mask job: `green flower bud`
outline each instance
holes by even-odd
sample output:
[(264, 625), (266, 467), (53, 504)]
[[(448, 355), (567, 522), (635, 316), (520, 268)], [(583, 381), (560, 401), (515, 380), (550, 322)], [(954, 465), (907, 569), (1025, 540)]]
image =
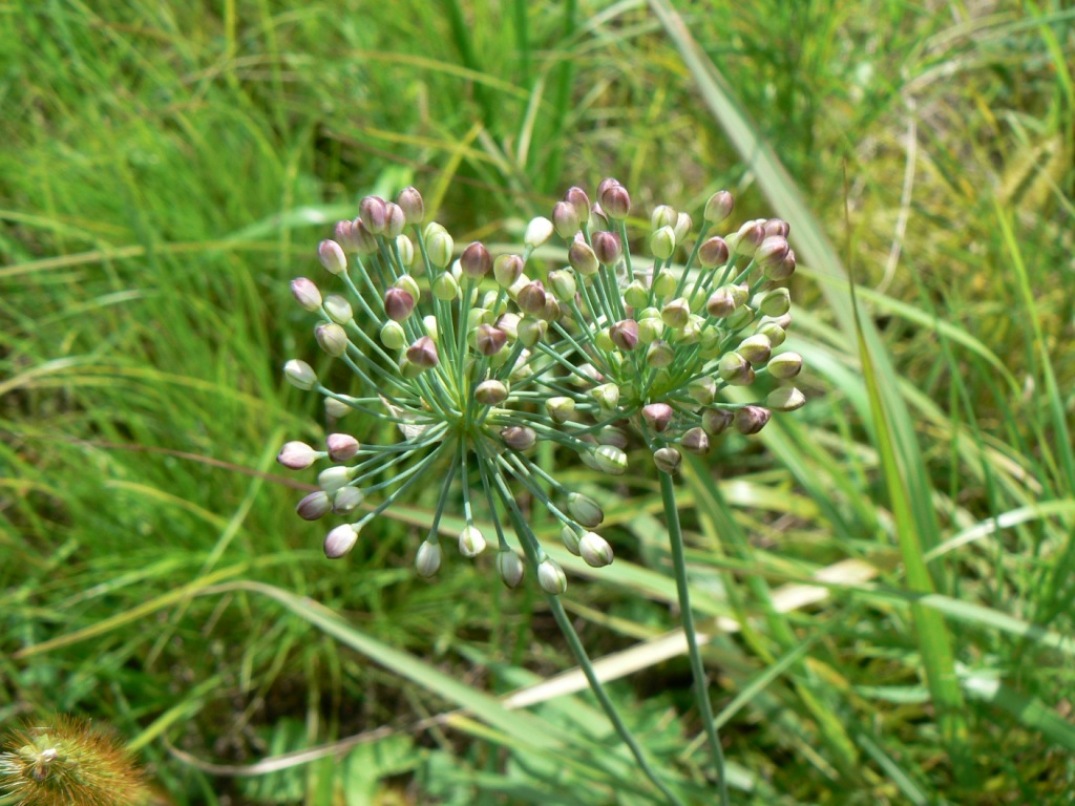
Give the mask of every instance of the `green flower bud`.
[(539, 564), (537, 572), (540, 587), (547, 593), (553, 595), (562, 595), (567, 589), (566, 575), (560, 565), (550, 558), (546, 558)]
[(710, 441), (708, 436), (702, 428), (698, 427), (694, 427), (685, 432), (680, 441), (681, 447), (689, 452), (699, 455), (703, 455), (709, 452), (710, 446)]
[(518, 357), (509, 375), (509, 381), (514, 383), (525, 380), (533, 374), (533, 368), (529, 362), (531, 355), (530, 350), (524, 349)]
[(345, 331), (340, 325), (333, 323), (323, 323), (315, 326), (315, 337), (320, 347), (329, 355), (333, 357), (340, 357), (346, 352), (349, 342)]
[(761, 313), (767, 316), (780, 316), (786, 313), (790, 310), (790, 293), (786, 287), (780, 287), (765, 292), (757, 296), (753, 304)]
[(646, 318), (638, 322), (638, 340), (640, 344), (646, 345), (650, 345), (656, 341), (663, 333), (665, 327), (663, 321), (658, 317), (656, 318)]
[(497, 284), (504, 288), (510, 288), (523, 275), (524, 265), (521, 256), (509, 254), (498, 256), (493, 263), (492, 271)]
[(401, 264), (405, 267), (410, 267), (414, 264), (415, 252), (415, 248), (413, 242), (406, 235), (400, 235), (395, 238), (395, 243)]
[(464, 557), (473, 558), (482, 553), (485, 549), (487, 544), (483, 534), (479, 529), (472, 524), (467, 524), (461, 532), (458, 539), (459, 551)]
[(335, 514), (348, 514), (354, 511), (361, 503), (364, 499), (364, 493), (356, 487), (350, 486), (346, 486), (336, 492), (332, 497), (332, 509)]
[(424, 217), (424, 201), (419, 191), (413, 187), (407, 187), (400, 192), (396, 201), (404, 213), (407, 225), (420, 225)]
[(550, 417), (558, 424), (562, 424), (570, 420), (574, 414), (575, 406), (575, 402), (572, 398), (563, 396), (556, 396), (546, 399), (545, 404), (546, 409)]
[(539, 314), (540, 318), (548, 322), (554, 322), (560, 319), (561, 313), (561, 308), (554, 296), (546, 293), (545, 305), (543, 311)]
[(448, 232), (436, 222), (428, 224), (425, 230), (426, 252), (430, 262), (433, 266), (442, 269), (448, 266), (452, 259), (454, 247), (454, 241)]
[(548, 241), (554, 231), (553, 222), (546, 218), (538, 216), (532, 219), (527, 226), (524, 236), (524, 245), (529, 249), (535, 249)]
[(700, 378), (690, 383), (687, 390), (689, 395), (700, 405), (706, 406), (712, 403), (716, 395), (716, 385), (712, 378)]
[(524, 346), (531, 347), (544, 338), (548, 329), (548, 324), (545, 320), (528, 317), (524, 317), (518, 324), (518, 338)]
[(735, 351), (748, 360), (752, 365), (757, 366), (766, 363), (769, 359), (771, 355), (771, 345), (768, 339), (764, 335), (756, 334), (743, 339)]
[(579, 539), (579, 555), (590, 567), (604, 567), (611, 564), (613, 560), (613, 551), (610, 545), (605, 539), (593, 532), (587, 532)]
[(556, 299), (567, 304), (574, 300), (577, 289), (575, 278), (572, 271), (568, 269), (549, 271), (548, 280), (549, 286)]
[(298, 441), (289, 441), (282, 446), (276, 458), (277, 462), (288, 469), (301, 470), (310, 467), (320, 456), (319, 452), (304, 442)]
[(755, 332), (760, 335), (763, 335), (769, 339), (770, 343), (774, 349), (782, 345), (786, 338), (786, 333), (784, 329), (774, 321), (768, 320), (763, 320), (758, 326)]
[(669, 270), (663, 269), (657, 273), (653, 281), (653, 290), (656, 297), (660, 299), (664, 299), (674, 294), (678, 284), (676, 277)]
[[(521, 274), (516, 279), (514, 283), (507, 289), (509, 297), (516, 300), (520, 292), (531, 284), (532, 280), (525, 274)], [(544, 310), (543, 303), (540, 311)]]
[(315, 283), (304, 277), (299, 277), (291, 281), (291, 290), (294, 297), (301, 307), (308, 311), (315, 311), (319, 309), (322, 303), (322, 297)]
[(614, 383), (606, 383), (591, 389), (590, 394), (598, 403), (603, 409), (612, 410), (617, 406), (619, 400), (620, 392), (619, 387)]
[(757, 406), (749, 405), (736, 410), (734, 422), (736, 429), (745, 435), (752, 435), (757, 433), (769, 422), (771, 415), (770, 410)]
[(404, 212), (400, 206), (391, 202), (385, 202), (385, 211), (386, 214), (384, 236), (393, 240), (401, 234), (406, 224), (406, 217)]
[(503, 382), (493, 379), (481, 382), (475, 389), (474, 398), (483, 405), (490, 406), (495, 406), (504, 402), (508, 396), (508, 388)]
[(650, 240), (650, 246), (652, 254), (658, 259), (665, 260), (671, 257), (675, 253), (676, 244), (675, 233), (671, 226), (663, 226), (652, 233)]
[(416, 303), (420, 301), (420, 288), (416, 280), (411, 275), (402, 275), (394, 282), (394, 287), (407, 293)]
[(651, 368), (660, 368), (669, 366), (675, 358), (675, 352), (671, 345), (667, 342), (661, 339), (657, 339), (652, 342), (647, 349), (646, 360), (647, 366)]
[(673, 227), (676, 243), (682, 243), (690, 232), (693, 223), (690, 215), (686, 213), (678, 213)]
[(623, 450), (612, 445), (599, 445), (593, 452), (592, 457), (597, 469), (612, 475), (621, 475), (625, 472), (627, 465), (627, 456)]
[(342, 325), (349, 323), (353, 320), (353, 310), (347, 299), (339, 295), (329, 295), (324, 301), (324, 306), (325, 312), (333, 322)]
[(357, 542), (358, 532), (352, 524), (344, 524), (331, 530), (326, 537), (323, 546), (326, 557), (330, 559), (338, 559), (349, 553)]
[(294, 386), (300, 389), (309, 390), (313, 388), (317, 383), (317, 377), (310, 365), (303, 361), (296, 359), (287, 361), (284, 367), (285, 379)]
[(596, 347), (603, 352), (610, 352), (616, 347), (611, 338), (611, 333), (609, 328), (603, 328), (594, 333), (594, 339)]
[(332, 433), (326, 439), (327, 452), (330, 460), (334, 462), (345, 462), (350, 460), (356, 456), (359, 452), (361, 447), (359, 441), (351, 435), (339, 433)]
[(737, 353), (731, 352), (723, 356), (718, 363), (717, 369), (719, 377), (728, 384), (742, 386), (746, 386), (753, 382), (755, 374), (748, 360)]
[(576, 492), (570, 492), (567, 499), (567, 509), (572, 518), (580, 525), (587, 528), (594, 528), (600, 525), (604, 519), (604, 513), (602, 507), (592, 498), (584, 494)]
[(645, 307), (649, 299), (648, 291), (641, 281), (636, 279), (631, 282), (623, 291), (623, 298), (625, 303), (636, 310)]
[(593, 250), (579, 234), (569, 248), (568, 257), (569, 263), (576, 273), (584, 277), (591, 276), (597, 272), (599, 267), (598, 258)]
[(353, 236), (357, 244), (356, 251), (364, 255), (371, 255), (379, 252), (379, 247), (376, 235), (369, 229), (364, 221), (360, 218), (356, 218), (353, 223)]
[(318, 490), (307, 495), (301, 499), (296, 507), (297, 514), (302, 518), (309, 521), (318, 520), (332, 510), (332, 500), (328, 494), (322, 490)]
[(357, 472), (356, 468), (343, 466), (333, 466), (321, 471), (318, 476), (318, 485), (325, 492), (331, 495), (341, 489), (353, 480)]
[(497, 572), (503, 583), (510, 589), (516, 589), (521, 582), (524, 574), (525, 566), (523, 560), (515, 552), (508, 549), (498, 551), (496, 562)]
[(698, 316), (692, 314), (687, 321), (675, 336), (675, 341), (679, 344), (689, 345), (699, 343), (704, 326), (706, 321)]
[(786, 352), (772, 358), (768, 363), (767, 367), (771, 376), (779, 380), (788, 380), (797, 376), (801, 372), (803, 361), (800, 354), (793, 352)]
[(672, 447), (665, 447), (657, 449), (653, 454), (655, 466), (661, 471), (670, 475), (676, 473), (682, 461), (682, 455), (678, 450)]
[(805, 397), (799, 389), (792, 387), (781, 387), (771, 392), (767, 397), (766, 402), (766, 406), (773, 410), (784, 412), (792, 411), (801, 407), (806, 403)]
[(704, 411), (702, 415), (702, 428), (709, 434), (713, 436), (721, 435), (732, 423), (734, 419), (734, 412), (728, 409), (722, 408), (709, 408)]
[(325, 397), (323, 402), (326, 417), (330, 422), (337, 420), (350, 413), (352, 409), (348, 404), (340, 400), (330, 397)]
[(319, 258), (324, 268), (332, 274), (337, 275), (343, 274), (346, 270), (347, 266), (347, 261), (346, 256), (340, 244), (333, 240), (326, 240), (320, 242), (318, 249)]
[(398, 322), (389, 319), (382, 327), (379, 335), (381, 343), (388, 349), (397, 350), (402, 348), (406, 342), (406, 334), (402, 325)]
[(672, 300), (664, 305), (661, 311), (661, 317), (664, 324), (673, 329), (680, 329), (688, 322), (691, 313), (688, 301), (684, 298), (680, 297)]
[(432, 284), (432, 292), (434, 297), (439, 300), (445, 302), (454, 300), (459, 296), (460, 292), (459, 284), (451, 273), (445, 272), (436, 277)]
[(673, 227), (676, 221), (676, 211), (671, 206), (665, 205), (658, 205), (653, 210), (651, 214), (651, 228), (655, 231), (663, 227)]
[(723, 320), (723, 327), (730, 332), (734, 332), (742, 329), (751, 323), (755, 317), (755, 311), (747, 305), (743, 305), (738, 308), (730, 315)]
[(416, 556), (416, 569), (418, 574), (424, 578), (430, 578), (436, 574), (439, 569), (441, 564), (442, 554), (440, 546), (436, 539), (430, 540), (426, 539), (420, 546)]
[(566, 549), (575, 556), (579, 556), (579, 547), (580, 537), (573, 527), (565, 525), (561, 530), (561, 539)]
[(719, 224), (728, 218), (731, 214), (734, 208), (734, 197), (727, 191), (721, 190), (711, 196), (707, 201), (704, 212), (704, 219), (711, 224)]

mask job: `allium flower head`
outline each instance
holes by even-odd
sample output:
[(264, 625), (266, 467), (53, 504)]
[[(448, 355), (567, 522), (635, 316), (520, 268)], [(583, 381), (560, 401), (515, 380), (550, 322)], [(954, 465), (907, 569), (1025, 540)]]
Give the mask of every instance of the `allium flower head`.
[[(478, 241), (459, 249), (442, 225), (426, 221), (420, 192), (408, 187), (394, 204), (371, 196), (360, 203), (361, 217), (335, 226), (336, 238), (320, 242), (316, 256), (346, 296), (323, 295), (312, 281), (301, 277), (291, 285), (299, 305), (322, 316), (314, 332), (323, 351), (349, 369), (354, 379), (347, 389), (329, 389), (306, 362), (291, 360), (284, 369), (291, 384), (326, 396), (331, 411), (360, 410), (395, 424), (394, 437), (385, 442), (370, 435), (331, 434), (322, 449), (291, 441), (280, 451), (280, 464), (297, 470), (327, 459), (318, 479), (321, 489), (300, 501), (297, 512), (305, 519), (351, 513), (350, 521), (329, 531), (324, 546), (329, 557), (341, 557), (369, 533), (364, 527), (403, 497), (435, 482), (439, 493), (431, 530), (414, 555), (419, 574), (432, 577), (441, 568), (440, 522), (449, 505), (460, 503), (464, 529), (451, 538), (464, 557), (477, 557), (488, 544), (476, 521), (491, 525), (497, 541), (495, 566), (505, 585), (516, 587), (525, 573), (524, 556), (544, 591), (559, 595), (566, 587), (565, 571), (546, 554), (528, 527), (517, 497), (524, 494), (558, 520), (567, 549), (597, 568), (613, 562), (613, 547), (595, 531), (604, 517), (598, 503), (569, 488), (531, 458), (538, 443), (552, 445), (559, 460), (574, 456), (599, 474), (618, 475), (627, 471), (631, 433), (652, 453), (656, 472), (675, 474), (684, 452), (704, 454), (727, 433), (757, 434), (775, 411), (791, 411), (806, 402), (800, 391), (785, 384), (801, 372), (801, 356), (780, 350), (791, 322), (789, 294), (780, 284), (795, 271), (786, 221), (756, 218), (722, 234), (710, 231), (730, 217), (735, 203), (726, 191), (714, 194), (700, 216), (701, 230), (692, 234), (692, 217), (664, 204), (652, 211), (648, 236), (632, 238), (627, 228), (631, 194), (616, 180), (607, 178), (596, 191), (597, 205), (578, 187), (527, 226), (522, 253), (494, 255)], [(567, 245), (568, 266), (536, 259), (534, 253), (555, 234)], [(762, 386), (747, 404), (723, 398), (725, 388)], [(635, 242), (650, 245), (645, 260), (630, 251)]]

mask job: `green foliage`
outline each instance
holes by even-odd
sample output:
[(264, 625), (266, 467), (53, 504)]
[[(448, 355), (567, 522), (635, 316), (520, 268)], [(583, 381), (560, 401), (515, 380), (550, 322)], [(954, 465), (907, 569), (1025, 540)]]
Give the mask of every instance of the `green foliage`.
[[(671, 198), (694, 210), (719, 187), (789, 220), (799, 259), (791, 340), (804, 356), (810, 404), (751, 438), (732, 437), (685, 470), (678, 486), (691, 590), (735, 803), (1062, 803), (1075, 782), (1071, 721), (1075, 546), (1073, 206), (1073, 12), (1060, 3), (957, 4), (941, 15), (904, 2), (628, 3), (283, 3), (267, 0), (178, 3), (15, 1), (0, 16), (0, 93), (6, 115), (0, 174), (0, 732), (55, 711), (94, 717), (128, 738), (174, 803), (263, 802), (656, 803), (572, 664), (541, 596), (503, 590), (490, 563), (449, 561), (433, 585), (414, 578), (412, 557), (437, 502), (422, 497), (369, 527), (346, 563), (322, 559), (323, 529), (293, 516), (302, 485), (278, 474), (273, 458), (284, 438), (322, 439), (321, 411), (281, 381), (284, 359), (315, 354), (308, 320), (288, 296), (287, 279), (319, 270), (312, 247), (365, 194), (421, 185), (430, 211), (460, 234), (519, 242), (524, 221), (569, 186), (616, 175), (633, 189), (639, 210)], [(704, 802), (707, 755), (674, 606), (676, 596), (659, 492), (645, 474), (627, 475), (615, 495), (589, 488), (583, 467), (562, 480), (601, 500), (618, 560), (596, 574), (558, 548), (551, 524), (534, 520), (548, 551), (573, 577), (566, 606), (634, 732), (672, 787), (688, 802)], [(535, 688), (524, 711), (507, 695), (567, 672), (556, 688)]]

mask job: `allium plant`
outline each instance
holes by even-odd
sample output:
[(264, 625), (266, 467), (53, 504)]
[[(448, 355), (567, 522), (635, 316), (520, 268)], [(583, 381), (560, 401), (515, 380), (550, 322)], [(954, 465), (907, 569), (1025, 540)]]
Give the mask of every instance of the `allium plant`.
[[(654, 774), (608, 700), (557, 598), (568, 588), (565, 572), (544, 550), (521, 512), (519, 497), (543, 506), (559, 524), (563, 545), (593, 567), (608, 566), (614, 558), (611, 544), (596, 531), (605, 516), (596, 500), (566, 487), (530, 457), (539, 442), (553, 443), (560, 460), (578, 459), (599, 475), (623, 475), (632, 437), (647, 448), (661, 485), (684, 625), (689, 643), (699, 709), (711, 715), (701, 657), (695, 642), (673, 480), (685, 452), (703, 455), (727, 432), (756, 435), (775, 413), (803, 406), (803, 394), (790, 384), (803, 367), (799, 354), (781, 350), (791, 319), (787, 281), (797, 266), (783, 219), (754, 219), (723, 235), (712, 232), (732, 215), (734, 199), (724, 190), (709, 198), (695, 233), (692, 216), (661, 204), (649, 216), (647, 259), (632, 253), (627, 223), (632, 203), (627, 189), (613, 178), (599, 184), (594, 202), (578, 186), (526, 228), (522, 254), (493, 254), (479, 241), (458, 249), (450, 234), (437, 222), (426, 223), (420, 192), (409, 187), (393, 202), (364, 197), (358, 218), (336, 224), (334, 238), (319, 243), (318, 259), (344, 293), (325, 295), (311, 279), (297, 278), (291, 288), (300, 306), (321, 316), (314, 333), (321, 350), (347, 366), (354, 376), (347, 389), (329, 389), (306, 361), (288, 360), (284, 373), (293, 386), (323, 394), (331, 422), (356, 409), (394, 423), (394, 439), (372, 445), (346, 433), (331, 433), (321, 449), (297, 441), (284, 444), (277, 461), (293, 470), (328, 461), (318, 477), (320, 489), (299, 501), (297, 514), (312, 521), (333, 513), (344, 517), (324, 538), (325, 555), (340, 559), (356, 545), (364, 528), (401, 498), (436, 479), (440, 489), (430, 531), (414, 553), (417, 573), (431, 578), (443, 564), (441, 517), (447, 506), (461, 502), (464, 526), (457, 537), (459, 554), (472, 559), (486, 550), (491, 538), (478, 524), (492, 525), (496, 572), (508, 587), (520, 586), (530, 567), (599, 699), (649, 776), (671, 800), (677, 800)], [(550, 269), (533, 253), (556, 235), (567, 245), (567, 264)], [(723, 758), (711, 718), (704, 720), (724, 798)], [(748, 403), (729, 400), (723, 392), (730, 387), (765, 387)]]

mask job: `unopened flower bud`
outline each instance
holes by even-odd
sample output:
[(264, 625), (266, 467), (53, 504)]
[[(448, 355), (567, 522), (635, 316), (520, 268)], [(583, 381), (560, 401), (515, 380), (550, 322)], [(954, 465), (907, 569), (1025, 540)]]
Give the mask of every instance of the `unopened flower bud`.
[(689, 320), (691, 313), (689, 302), (684, 298), (680, 297), (670, 301), (663, 306), (661, 310), (661, 317), (664, 324), (671, 328), (676, 329), (682, 328)]
[(487, 356), (492, 356), (501, 350), (504, 346), (507, 340), (507, 333), (494, 326), (486, 324), (482, 324), (477, 327), (475, 331), (475, 347), (480, 354)]
[(677, 214), (674, 208), (668, 205), (662, 204), (653, 208), (650, 220), (651, 228), (655, 231), (665, 226), (670, 227), (674, 226)]
[(761, 313), (767, 316), (780, 316), (786, 313), (790, 310), (790, 293), (786, 287), (771, 289), (761, 294), (755, 299), (754, 304)]
[(712, 403), (716, 395), (716, 385), (712, 378), (707, 377), (694, 380), (688, 386), (687, 390), (692, 399), (701, 405), (706, 406)]
[(359, 206), (359, 212), (362, 220), (373, 235), (384, 235), (386, 231), (387, 219), (386, 203), (381, 197), (371, 195), (361, 198)]
[(568, 551), (575, 556), (579, 556), (579, 548), (580, 536), (573, 527), (566, 525), (561, 528), (561, 540)]
[(346, 402), (330, 397), (324, 397), (324, 407), (326, 418), (330, 421), (335, 421), (350, 413), (353, 409)]
[(722, 266), (728, 262), (729, 256), (729, 248), (725, 240), (717, 235), (704, 241), (699, 250), (698, 256), (700, 265), (705, 268), (714, 268), (718, 266)]
[(713, 194), (707, 201), (704, 211), (704, 220), (711, 224), (719, 224), (728, 218), (731, 214), (734, 208), (734, 196), (724, 189)]
[(309, 390), (313, 388), (317, 383), (317, 378), (316, 374), (309, 364), (303, 361), (296, 359), (292, 359), (285, 363), (284, 369), (285, 377), (289, 383), (300, 389)]
[(717, 289), (711, 294), (706, 303), (706, 309), (710, 316), (717, 318), (724, 318), (730, 316), (742, 304), (741, 296), (735, 292), (740, 287), (727, 285)]
[(764, 238), (755, 253), (755, 259), (763, 269), (769, 269), (782, 263), (789, 250), (788, 241), (781, 235), (772, 235)]
[(562, 311), (560, 304), (553, 295), (546, 293), (546, 298), (543, 311), (539, 314), (540, 318), (548, 322), (553, 322), (558, 321), (561, 315)]
[(656, 368), (661, 368), (669, 366), (674, 359), (675, 355), (674, 349), (668, 342), (661, 339), (657, 339), (651, 343), (647, 349), (646, 360), (647, 367)]
[(397, 322), (405, 321), (410, 316), (414, 309), (416, 300), (411, 294), (400, 288), (393, 287), (386, 291), (384, 297), (384, 307), (386, 316), (391, 320)]
[(426, 250), (430, 263), (435, 267), (443, 269), (451, 263), (454, 247), (454, 241), (444, 227), (434, 222), (427, 225), (425, 230)]
[(676, 243), (683, 243), (686, 237), (690, 232), (693, 223), (690, 215), (686, 213), (678, 213), (673, 227)]
[(769, 394), (766, 399), (766, 406), (773, 410), (784, 412), (792, 411), (802, 407), (806, 402), (805, 396), (799, 389), (792, 387), (780, 387)]
[(670, 425), (674, 416), (674, 411), (671, 406), (665, 403), (653, 403), (643, 407), (641, 411), (642, 417), (653, 430), (658, 433), (664, 432)]
[(646, 287), (641, 280), (635, 279), (629, 283), (623, 292), (623, 298), (625, 303), (632, 308), (639, 309), (645, 307), (649, 299), (649, 293)]
[(546, 293), (543, 284), (539, 281), (532, 281), (520, 290), (517, 296), (516, 301), (520, 310), (532, 316), (538, 316), (544, 311), (546, 298)]
[(676, 246), (676, 240), (674, 231), (671, 226), (663, 226), (653, 232), (650, 238), (650, 246), (652, 254), (658, 259), (665, 260), (669, 258), (674, 254)]
[(772, 218), (765, 221), (763, 225), (763, 230), (766, 236), (774, 235), (778, 235), (786, 239), (790, 232), (790, 224), (785, 220), (778, 218)]
[(329, 457), (333, 462), (343, 462), (348, 461), (356, 456), (360, 449), (360, 442), (354, 437), (348, 434), (334, 433), (325, 438)]
[(722, 408), (708, 408), (702, 414), (702, 428), (709, 434), (713, 436), (721, 435), (732, 423), (734, 419), (734, 412), (728, 409)]
[(522, 318), (516, 313), (509, 312), (503, 314), (496, 320), (495, 325), (506, 333), (510, 339), (514, 339), (518, 338), (518, 326)]
[(614, 409), (618, 404), (620, 393), (619, 387), (614, 383), (606, 383), (593, 388), (590, 392), (591, 396), (595, 399), (602, 408), (609, 410)]
[(341, 357), (346, 351), (349, 343), (346, 333), (342, 327), (335, 323), (323, 323), (315, 326), (315, 337), (320, 347), (329, 355), (333, 357)]
[(525, 347), (530, 347), (534, 345), (546, 335), (548, 328), (548, 322), (543, 319), (539, 319), (527, 316), (520, 320), (517, 327), (518, 339)]
[(580, 237), (576, 237), (568, 250), (568, 260), (571, 267), (581, 276), (590, 276), (596, 273), (599, 267), (599, 262), (594, 250)]
[(424, 217), (424, 201), (419, 191), (413, 187), (407, 187), (401, 191), (397, 197), (396, 202), (403, 211), (408, 225), (416, 225), (421, 224)]
[(565, 240), (571, 240), (579, 230), (580, 222), (578, 213), (573, 205), (566, 201), (559, 201), (553, 206), (552, 219), (556, 233)]
[(660, 471), (671, 475), (677, 471), (682, 461), (682, 455), (678, 450), (672, 447), (662, 447), (653, 452), (653, 457), (655, 465)]
[(638, 322), (638, 337), (639, 343), (646, 345), (650, 345), (660, 338), (664, 330), (664, 324), (659, 315), (656, 317), (647, 317)]
[(554, 231), (553, 222), (544, 217), (539, 216), (534, 218), (528, 223), (524, 236), (524, 245), (529, 249), (535, 249), (548, 241)]
[(600, 445), (593, 452), (592, 458), (597, 468), (603, 472), (613, 475), (620, 475), (625, 472), (627, 465), (627, 457), (625, 452), (621, 449), (611, 445)]
[(406, 356), (408, 360), (418, 367), (425, 369), (429, 369), (435, 367), (439, 364), (439, 358), (436, 345), (433, 339), (428, 336), (423, 336), (418, 339), (407, 349)]
[(396, 279), (393, 284), (393, 288), (404, 291), (417, 303), (420, 299), (421, 293), (420, 288), (416, 280), (410, 274), (404, 274)]
[(609, 543), (601, 536), (589, 530), (579, 539), (579, 555), (590, 567), (604, 567), (611, 564), (613, 560), (613, 551)]
[(479, 555), (485, 550), (487, 543), (481, 531), (472, 524), (467, 524), (461, 532), (458, 539), (459, 551), (464, 557), (473, 558)]
[(522, 258), (517, 255), (500, 255), (495, 260), (493, 264), (493, 273), (496, 281), (502, 288), (510, 288), (523, 273), (524, 265)]
[(509, 426), (500, 430), (500, 435), (506, 446), (515, 451), (522, 452), (531, 448), (536, 442), (536, 432), (531, 428), (524, 426)]
[(460, 292), (459, 284), (451, 273), (446, 272), (439, 275), (433, 280), (431, 289), (434, 297), (441, 301), (451, 301), (455, 299), (459, 296)]
[(418, 550), (415, 563), (417, 572), (422, 578), (430, 578), (436, 574), (439, 569), (441, 564), (442, 552), (439, 543), (435, 540), (424, 540)]
[(735, 411), (734, 424), (739, 432), (745, 435), (750, 435), (758, 433), (769, 421), (772, 413), (767, 409), (759, 406), (748, 405)]
[(297, 514), (302, 518), (309, 521), (317, 520), (326, 515), (332, 508), (332, 500), (330, 496), (322, 490), (318, 490), (307, 495), (300, 500), (296, 507)]
[(680, 441), (681, 447), (689, 452), (699, 455), (703, 455), (709, 452), (710, 446), (710, 441), (708, 436), (702, 428), (698, 427), (694, 427), (685, 432)]
[(573, 415), (575, 407), (575, 403), (572, 398), (564, 396), (556, 396), (548, 398), (545, 402), (545, 407), (550, 416), (556, 423), (561, 424), (570, 420)]
[(573, 185), (565, 194), (565, 200), (573, 206), (576, 212), (580, 224), (586, 224), (590, 216), (590, 201), (588, 196), (582, 188)]
[(573, 272), (568, 269), (550, 271), (548, 275), (548, 280), (549, 288), (557, 300), (564, 303), (569, 303), (574, 300), (577, 290), (576, 281)]
[(537, 572), (539, 584), (546, 593), (553, 595), (562, 595), (567, 589), (566, 575), (560, 565), (550, 558), (546, 558), (539, 564)]
[(475, 398), (480, 404), (488, 406), (494, 406), (498, 405), (508, 398), (508, 388), (504, 383), (498, 380), (491, 379), (481, 382), (475, 389)]
[(737, 255), (753, 256), (764, 238), (764, 233), (760, 220), (752, 220), (744, 223), (737, 232), (728, 239), (729, 246)]
[(379, 247), (376, 235), (369, 229), (364, 221), (360, 218), (356, 218), (353, 222), (352, 227), (352, 233), (357, 245), (356, 251), (364, 255), (371, 255), (379, 252)]
[(605, 265), (612, 266), (616, 265), (622, 257), (623, 252), (622, 245), (619, 235), (611, 232), (602, 231), (595, 233), (592, 237), (593, 251), (600, 263)]
[(315, 311), (322, 305), (322, 297), (318, 288), (314, 282), (302, 276), (291, 281), (291, 290), (294, 297), (301, 307), (308, 311)]
[(789, 249), (782, 261), (778, 264), (772, 265), (766, 268), (764, 272), (767, 278), (774, 281), (781, 281), (790, 278), (794, 273), (796, 269), (796, 259), (794, 251)]
[(357, 235), (355, 222), (348, 220), (341, 220), (336, 223), (334, 230), (334, 238), (345, 252), (354, 251), (358, 251), (359, 247), (359, 240)]
[(318, 484), (321, 489), (331, 495), (351, 482), (357, 473), (356, 468), (343, 466), (333, 466), (321, 471), (318, 475)]
[(672, 273), (666, 269), (662, 269), (657, 274), (653, 281), (653, 290), (656, 297), (660, 299), (664, 299), (674, 294), (679, 282)]
[(730, 332), (734, 332), (743, 329), (754, 320), (756, 313), (749, 305), (741, 305), (731, 314), (724, 319), (722, 324), (724, 329)]
[(323, 546), (325, 555), (330, 559), (338, 559), (349, 553), (357, 542), (358, 532), (352, 524), (344, 524), (331, 530), (326, 537)]
[(380, 331), (379, 337), (382, 344), (389, 349), (396, 350), (401, 349), (406, 343), (406, 334), (402, 325), (398, 322), (389, 319), (382, 327)]
[(318, 249), (319, 258), (324, 268), (332, 274), (337, 275), (344, 273), (347, 267), (347, 262), (346, 255), (338, 242), (326, 239), (320, 242)]
[(599, 203), (607, 216), (614, 220), (621, 220), (626, 218), (630, 212), (631, 202), (628, 191), (617, 181), (613, 179), (605, 179), (599, 187), (597, 197)]
[(475, 241), (469, 244), (463, 251), (460, 257), (460, 266), (462, 271), (466, 276), (477, 279), (485, 277), (493, 267), (493, 259), (485, 246), (480, 242)]
[(356, 487), (350, 486), (345, 486), (335, 492), (332, 498), (332, 509), (335, 514), (348, 514), (354, 511), (361, 503), (364, 499), (364, 493)]
[(766, 336), (774, 349), (782, 345), (786, 338), (786, 332), (780, 325), (773, 321), (769, 320), (760, 322), (755, 333)]
[(385, 226), (384, 233), (385, 237), (394, 240), (401, 234), (406, 224), (406, 217), (404, 212), (400, 206), (392, 202), (385, 202)]
[(594, 528), (600, 525), (604, 519), (604, 513), (602, 508), (593, 498), (581, 493), (573, 492), (568, 494), (567, 503), (567, 509), (572, 518), (580, 525), (587, 528)]
[(319, 456), (318, 452), (306, 443), (299, 441), (289, 441), (282, 446), (276, 458), (278, 463), (289, 469), (300, 470), (307, 468), (313, 464)]
[(757, 366), (766, 363), (769, 359), (771, 355), (771, 345), (768, 339), (764, 335), (758, 334), (754, 334), (743, 340), (736, 349), (737, 353), (749, 361), (752, 365)]
[(637, 322), (632, 319), (626, 319), (618, 322), (612, 325), (609, 330), (609, 336), (613, 344), (622, 351), (632, 351), (638, 346), (639, 340), (639, 327)]
[(800, 354), (793, 352), (786, 352), (774, 357), (768, 362), (767, 367), (771, 376), (779, 380), (788, 380), (797, 376), (800, 372), (802, 368), (803, 360)]
[(724, 355), (718, 363), (717, 368), (719, 377), (728, 384), (743, 386), (748, 385), (753, 382), (755, 374), (748, 360), (737, 353), (732, 352)]
[(496, 565), (498, 574), (504, 584), (511, 589), (517, 588), (523, 578), (525, 567), (523, 560), (513, 551), (506, 549), (498, 552), (496, 560)]
[(324, 306), (325, 312), (333, 322), (342, 325), (352, 321), (353, 317), (353, 310), (348, 300), (340, 295), (330, 295), (324, 299)]

